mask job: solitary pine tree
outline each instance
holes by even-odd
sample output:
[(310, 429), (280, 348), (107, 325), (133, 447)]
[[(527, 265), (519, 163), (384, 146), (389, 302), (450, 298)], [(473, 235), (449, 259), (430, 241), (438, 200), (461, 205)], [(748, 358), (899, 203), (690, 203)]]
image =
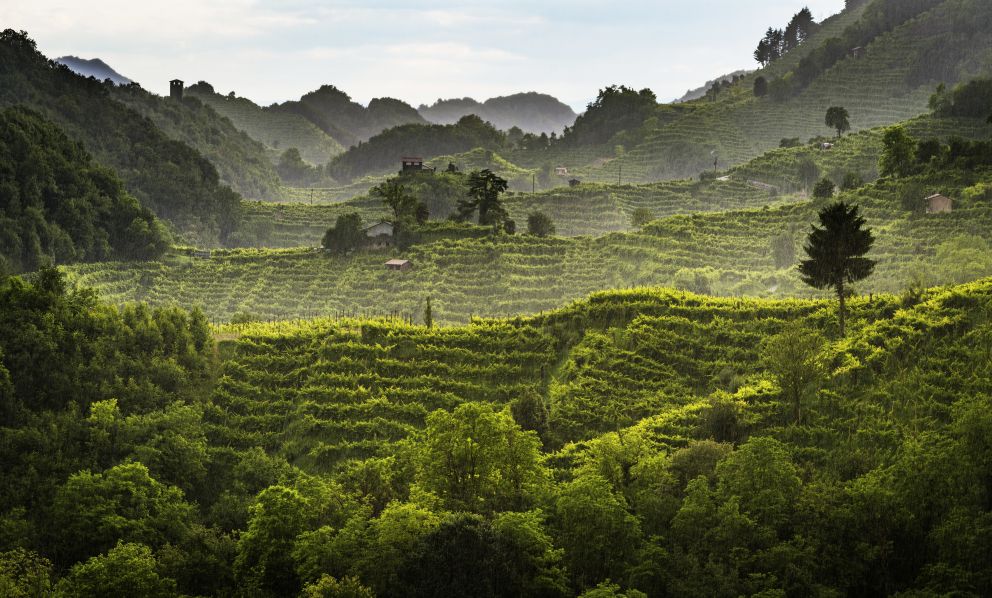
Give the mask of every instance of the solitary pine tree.
[(841, 337), (845, 334), (846, 300), (847, 284), (862, 280), (871, 275), (875, 266), (875, 261), (864, 257), (872, 247), (874, 238), (869, 228), (865, 228), (865, 219), (859, 215), (859, 206), (838, 202), (824, 208), (818, 215), (822, 228), (814, 225), (804, 249), (810, 258), (801, 262), (799, 268), (802, 279), (805, 283), (818, 289), (833, 288), (837, 293), (839, 301), (839, 321)]

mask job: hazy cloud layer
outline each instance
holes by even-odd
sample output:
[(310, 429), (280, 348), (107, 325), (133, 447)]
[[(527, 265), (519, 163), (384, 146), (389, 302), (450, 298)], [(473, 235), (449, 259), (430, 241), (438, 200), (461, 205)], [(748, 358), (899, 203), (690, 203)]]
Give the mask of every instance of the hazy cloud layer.
[(715, 76), (754, 64), (749, 55), (768, 25), (783, 26), (792, 14), (807, 4), (818, 19), (841, 10), (843, 0), (676, 0), (595, 2), (587, 0), (419, 2), (315, 0), (172, 0), (164, 3), (127, 0), (64, 1), (60, 0), (7, 0), (0, 4), (0, 25), (28, 31), (50, 58), (71, 53), (85, 58), (100, 57), (117, 70), (153, 91), (165, 93), (168, 79), (207, 80), (220, 92), (234, 90), (263, 104), (292, 99), (327, 82), (336, 85), (361, 102), (380, 96), (398, 97), (414, 104), (432, 102), (438, 98), (471, 96), (480, 99), (521, 91), (548, 92), (579, 109), (603, 86), (614, 83), (653, 88), (661, 99), (671, 99)]

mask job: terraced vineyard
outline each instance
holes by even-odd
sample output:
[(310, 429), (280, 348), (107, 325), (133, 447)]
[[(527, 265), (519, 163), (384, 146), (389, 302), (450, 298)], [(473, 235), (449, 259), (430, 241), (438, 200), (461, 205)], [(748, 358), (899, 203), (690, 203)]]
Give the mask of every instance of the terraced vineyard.
[(282, 453), (292, 462), (312, 470), (326, 470), (345, 459), (392, 455), (396, 445), (422, 426), (426, 415), (437, 408), (450, 410), (466, 400), (505, 404), (517, 397), (542, 392), (544, 371), (550, 372), (556, 358), (556, 341), (546, 332), (534, 326), (502, 322), (480, 323), (467, 327), (430, 330), (393, 321), (349, 321), (314, 320), (303, 323), (248, 327), (237, 341), (234, 358), (226, 363), (213, 400), (222, 409), (215, 432), (220, 443), (246, 447), (259, 446)]
[[(756, 371), (756, 339), (779, 330), (784, 321), (830, 311), (825, 302), (704, 299), (670, 291), (646, 290), (603, 292), (565, 309), (536, 318), (507, 320), (478, 320), (467, 326), (433, 329), (386, 320), (321, 320), (222, 328), (222, 336), (238, 335), (214, 395), (217, 443), (242, 447), (261, 446), (285, 456), (290, 462), (313, 471), (328, 471), (346, 459), (388, 456), (423, 424), (426, 415), (436, 408), (451, 410), (463, 402), (476, 401), (524, 408), (522, 398), (534, 397), (549, 404), (549, 441), (558, 445), (607, 432), (613, 420), (607, 412), (618, 409), (630, 423), (646, 416), (683, 407), (707, 391), (697, 382), (728, 366), (743, 375)], [(887, 301), (855, 302), (854, 309), (863, 320), (891, 310)], [(625, 397), (623, 406), (615, 405), (617, 395)]]
[[(474, 315), (495, 316), (533, 313), (551, 309), (600, 289), (636, 286), (672, 286), (721, 295), (813, 296), (792, 267), (800, 251), (799, 245), (819, 206), (813, 203), (798, 203), (769, 208), (672, 216), (650, 224), (637, 233), (616, 233), (597, 238), (540, 238), (524, 235), (438, 241), (414, 246), (406, 252), (367, 252), (339, 258), (309, 249), (220, 251), (208, 259), (174, 256), (160, 263), (111, 263), (78, 265), (66, 268), (75, 282), (95, 288), (111, 302), (145, 300), (153, 304), (201, 305), (213, 321), (226, 322), (240, 311), (265, 320), (335, 314), (400, 314), (419, 321), (426, 297), (433, 296), (435, 319), (442, 322), (466, 322)], [(992, 274), (992, 265), (966, 257), (954, 257), (954, 239), (964, 239), (965, 246), (986, 243), (992, 224), (992, 203), (988, 198), (957, 202), (953, 213), (914, 216), (900, 207), (898, 197), (911, 181), (884, 181), (841, 196), (860, 204), (878, 240), (871, 254), (879, 263), (876, 274), (859, 288), (862, 292), (901, 291), (915, 275), (935, 284), (956, 281), (962, 268), (971, 267), (973, 276)], [(411, 259), (416, 267), (410, 272), (387, 271), (382, 264), (392, 256)], [(948, 180), (938, 190), (958, 198), (973, 180)], [(791, 241), (792, 257), (777, 265), (772, 244)]]

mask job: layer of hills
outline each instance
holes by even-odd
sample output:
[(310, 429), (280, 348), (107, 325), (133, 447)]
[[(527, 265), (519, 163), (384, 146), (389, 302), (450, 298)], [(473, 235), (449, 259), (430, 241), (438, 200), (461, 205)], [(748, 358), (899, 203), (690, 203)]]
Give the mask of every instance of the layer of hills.
[[(30, 272), (0, 279), (0, 590), (3, 596), (348, 596), (623, 597), (989, 596), (992, 587), (992, 78), (939, 89), (935, 81), (908, 88), (894, 49), (908, 26), (936, 64), (955, 64), (955, 82), (981, 69), (990, 49), (970, 44), (988, 32), (984, 2), (878, 0), (850, 7), (761, 73), (781, 91), (815, 68), (801, 64), (819, 48), (847, 48), (824, 39), (884, 26), (856, 63), (872, 70), (844, 75), (847, 57), (814, 78), (806, 89), (843, 81), (879, 91), (879, 109), (840, 138), (800, 132), (747, 146), (713, 172), (654, 182), (693, 164), (693, 149), (651, 137), (666, 127), (683, 127), (684, 140), (720, 138), (732, 112), (781, 107), (786, 122), (800, 114), (800, 95), (767, 105), (739, 80), (700, 100), (660, 107), (651, 91), (608, 87), (562, 136), (509, 136), (471, 115), (449, 125), (408, 123), (380, 132), (334, 159), (330, 167), (378, 174), (412, 143), (438, 171), (396, 177), (431, 214), (393, 247), (330, 254), (313, 247), (341, 215), (367, 226), (390, 216), (380, 196), (366, 193), (334, 205), (310, 205), (301, 189), (292, 203), (246, 202), (220, 181), (249, 186), (261, 168), (287, 165), (273, 138), (256, 140), (209, 103), (222, 101), (201, 89), (179, 102), (77, 76), (40, 55), (26, 35), (0, 33), (0, 268)], [(819, 210), (837, 199), (857, 204), (874, 236), (874, 274), (849, 289), (847, 331), (839, 325), (837, 299), (803, 284), (795, 267)], [(515, 185), (502, 202), (518, 233), (447, 220), (466, 196), (469, 170), (492, 167)], [(324, 139), (300, 124), (302, 102), (254, 133)], [(163, 222), (202, 248), (221, 239), (244, 249), (204, 251), (172, 246)], [(536, 210), (548, 215), (558, 234), (523, 232)], [(951, 212), (928, 213), (926, 199), (937, 192), (951, 199)], [(637, 184), (616, 184), (608, 169), (621, 166)], [(389, 258), (410, 259), (412, 270), (384, 269)], [(307, 109), (342, 104), (330, 91)], [(838, 104), (861, 93), (837, 84)], [(527, 180), (550, 189), (521, 194)]]
[(571, 108), (550, 95), (531, 92), (491, 98), (482, 103), (470, 98), (438, 100), (432, 105), (420, 105), (417, 110), (427, 121), (437, 124), (453, 124), (465, 116), (473, 114), (492, 124), (497, 128), (504, 131), (516, 127), (527, 133), (539, 134), (562, 133), (565, 128), (573, 124), (577, 115)]

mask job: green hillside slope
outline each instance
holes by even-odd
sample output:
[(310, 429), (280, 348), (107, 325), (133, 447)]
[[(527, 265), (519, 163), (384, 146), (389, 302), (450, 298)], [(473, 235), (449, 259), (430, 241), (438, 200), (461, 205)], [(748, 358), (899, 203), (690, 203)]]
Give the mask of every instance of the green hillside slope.
[(239, 222), (240, 196), (220, 184), (216, 168), (201, 154), (187, 145), (170, 139), (148, 120), (113, 99), (103, 83), (78, 76), (66, 67), (48, 61), (25, 34), (7, 30), (0, 34), (0, 107), (24, 104), (55, 122), (71, 137), (80, 140), (98, 162), (114, 169), (123, 180), (128, 191), (155, 214), (169, 221), (192, 240), (205, 244), (215, 244), (236, 229)]
[[(426, 297), (432, 296), (437, 321), (464, 322), (472, 315), (526, 314), (551, 309), (596, 290), (633, 286), (670, 285), (699, 292), (733, 295), (810, 296), (794, 268), (804, 232), (815, 219), (817, 204), (799, 203), (770, 208), (673, 216), (653, 222), (638, 233), (617, 233), (598, 238), (544, 239), (524, 235), (440, 241), (400, 251), (358, 253), (347, 257), (333, 257), (308, 250), (254, 250), (215, 254), (211, 260), (172, 259), (159, 264), (113, 264), (71, 267), (72, 278), (101, 292), (107, 299), (118, 303), (142, 298), (154, 304), (201, 305), (214, 321), (226, 321), (239, 311), (267, 319), (299, 317), (318, 314), (401, 313), (419, 319)], [(992, 197), (987, 191), (990, 179), (988, 173), (951, 173), (882, 181), (839, 196), (860, 204), (878, 240), (870, 255), (880, 262), (875, 275), (858, 287), (860, 292), (900, 291), (916, 279), (932, 283), (959, 282), (992, 273), (986, 232), (992, 224)], [(917, 214), (902, 206), (907, 192), (918, 201), (937, 191), (956, 199), (953, 214)], [(412, 272), (387, 272), (382, 262), (392, 257), (410, 258), (416, 266)]]
[(150, 259), (160, 256), (168, 247), (168, 239), (164, 229), (147, 208), (140, 207), (135, 199), (126, 193), (121, 182), (113, 172), (95, 164), (80, 145), (68, 139), (58, 127), (38, 114), (23, 108), (0, 109), (0, 180), (4, 181), (0, 195), (0, 277), (11, 272), (36, 270), (43, 262), (62, 263), (111, 259)]
[[(805, 44), (712, 99), (679, 104), (677, 112), (669, 114), (670, 107), (661, 107), (655, 121), (648, 121), (635, 137), (643, 139), (625, 153), (623, 158), (576, 171), (584, 180), (615, 181), (620, 167), (629, 180), (642, 181), (693, 176), (713, 165), (714, 156), (720, 165), (737, 165), (777, 146), (781, 138), (806, 138), (831, 134), (822, 121), (828, 106), (842, 106), (848, 109), (854, 131), (906, 120), (926, 110), (928, 99), (939, 82), (951, 84), (989, 72), (991, 39), (986, 25), (992, 18), (992, 5), (975, 0), (930, 0), (901, 4), (886, 0), (878, 0), (850, 9), (828, 22)], [(772, 81), (788, 76), (795, 80), (802, 60), (813, 50), (828, 48), (834, 50), (847, 43), (864, 47), (864, 54), (857, 58), (845, 55), (851, 48), (843, 47), (842, 57), (810, 82), (781, 97), (754, 98), (752, 83), (758, 75)], [(602, 155), (613, 158), (611, 146)]]
[(218, 94), (207, 82), (200, 82), (187, 88), (185, 92), (197, 98), (231, 121), (235, 126), (266, 146), (274, 163), (278, 160), (278, 154), (289, 148), (297, 147), (303, 159), (314, 165), (324, 165), (345, 149), (340, 144), (313, 124), (301, 116), (259, 106), (247, 98)]
[(277, 195), (279, 187), (279, 178), (262, 144), (235, 128), (229, 120), (195, 98), (185, 96), (181, 103), (149, 93), (138, 86), (111, 87), (111, 97), (147, 118), (169, 137), (196, 149), (216, 167), (221, 181), (248, 199), (271, 199)]
[(406, 124), (422, 124), (426, 122), (413, 107), (399, 100), (388, 98), (373, 98), (366, 107), (351, 100), (350, 96), (333, 86), (325, 85), (318, 89), (302, 96), (300, 100), (287, 102), (269, 107), (273, 111), (295, 114), (307, 119), (334, 139), (342, 146), (348, 148), (367, 140), (387, 129)]

